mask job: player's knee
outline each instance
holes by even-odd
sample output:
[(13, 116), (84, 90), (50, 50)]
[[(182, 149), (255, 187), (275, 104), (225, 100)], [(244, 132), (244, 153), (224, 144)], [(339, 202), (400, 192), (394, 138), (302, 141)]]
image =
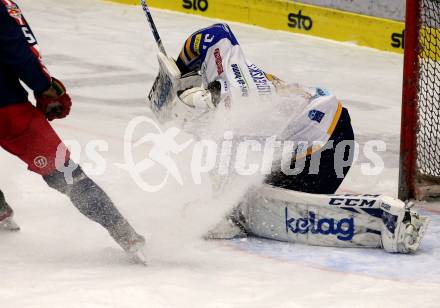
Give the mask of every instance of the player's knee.
[(51, 174), (43, 177), (46, 182), (51, 188), (55, 189), (69, 197), (72, 203), (83, 215), (107, 228), (115, 225), (122, 221), (123, 217), (115, 207), (108, 196), (94, 181), (87, 176), (78, 165), (77, 168), (70, 174), (66, 174), (57, 170)]
[(64, 172), (58, 170), (54, 170), (51, 174), (43, 176), (43, 178), (48, 185), (50, 187), (64, 194), (66, 194), (70, 191), (72, 186), (77, 183), (86, 178), (88, 178), (86, 174), (83, 172), (82, 168), (78, 165), (71, 173), (67, 174)]

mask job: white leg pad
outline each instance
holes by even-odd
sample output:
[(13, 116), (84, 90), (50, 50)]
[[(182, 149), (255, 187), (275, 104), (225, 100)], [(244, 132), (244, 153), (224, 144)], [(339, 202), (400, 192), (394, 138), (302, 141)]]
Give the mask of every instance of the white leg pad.
[[(421, 237), (426, 229), (427, 222), (426, 218), (420, 219), (417, 214), (408, 210), (403, 202), (389, 197), (376, 195), (319, 195), (303, 193), (279, 188), (264, 184), (262, 187), (250, 194), (245, 202), (241, 206), (241, 210), (246, 221), (246, 227), (248, 232), (257, 236), (288, 242), (298, 242), (314, 245), (344, 247), (381, 247), (390, 252), (398, 252), (405, 253), (415, 251), (420, 243)], [(412, 221), (414, 228), (408, 228)], [(408, 223), (408, 216), (412, 218)]]

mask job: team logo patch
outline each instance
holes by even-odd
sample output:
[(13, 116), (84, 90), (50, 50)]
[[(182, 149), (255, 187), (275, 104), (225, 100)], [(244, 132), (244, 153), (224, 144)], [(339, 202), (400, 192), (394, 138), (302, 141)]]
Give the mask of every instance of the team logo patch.
[(45, 168), (47, 166), (48, 162), (47, 163), (47, 158), (43, 156), (37, 156), (34, 160), (33, 162), (35, 166), (41, 169)]
[(319, 123), (321, 123), (322, 120), (325, 115), (326, 114), (318, 110), (313, 109), (315, 110), (311, 110), (308, 115), (310, 119), (310, 120), (315, 121)]
[(294, 234), (305, 234), (336, 235), (337, 239), (343, 241), (349, 241), (353, 239), (355, 232), (354, 220), (353, 217), (340, 219), (339, 221), (332, 218), (324, 218), (318, 219), (313, 211), (310, 211), (308, 217), (298, 218), (293, 218), (289, 217), (288, 206), (285, 209), (285, 214), (286, 232), (289, 233), (290, 232)]
[[(343, 206), (354, 207), (366, 207), (370, 208), (374, 206), (376, 202), (375, 198), (379, 197), (377, 196), (379, 195), (356, 195), (358, 196), (352, 195), (354, 196), (343, 196), (330, 198), (329, 205)], [(372, 198), (368, 198), (368, 197), (372, 197)]]
[(195, 37), (193, 47), (194, 45), (194, 51), (198, 54), (200, 54), (200, 47), (202, 36), (202, 34), (197, 34)]
[(220, 49), (218, 48), (216, 48), (214, 52), (214, 54), (216, 62), (217, 69), (218, 75), (221, 75), (224, 71), (223, 65), (222, 62), (222, 58), (220, 53)]

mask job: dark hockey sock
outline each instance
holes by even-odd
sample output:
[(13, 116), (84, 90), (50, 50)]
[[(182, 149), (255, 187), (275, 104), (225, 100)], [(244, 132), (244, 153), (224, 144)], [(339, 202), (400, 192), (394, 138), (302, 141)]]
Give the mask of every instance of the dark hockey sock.
[(43, 176), (43, 178), (50, 187), (68, 196), (76, 208), (84, 215), (90, 219), (100, 224), (107, 229), (111, 229), (115, 226), (126, 222), (124, 218), (120, 213), (108, 196), (97, 184), (84, 173), (79, 165), (72, 173), (73, 183), (68, 184), (65, 178), (64, 173), (57, 170), (48, 176)]

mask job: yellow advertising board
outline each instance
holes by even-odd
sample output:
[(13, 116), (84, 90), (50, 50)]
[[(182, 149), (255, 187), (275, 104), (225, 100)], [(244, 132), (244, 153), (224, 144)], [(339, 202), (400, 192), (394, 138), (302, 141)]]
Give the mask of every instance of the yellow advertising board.
[[(365, 46), (387, 51), (403, 53), (404, 34), (404, 23), (391, 20), (363, 15), (284, 0), (161, 0), (149, 0), (148, 3), (151, 7), (192, 14), (255, 25), (270, 29), (286, 31), (311, 35), (343, 42), (350, 42), (358, 45)], [(114, 2), (137, 5), (141, 2), (137, 0), (109, 0)]]

